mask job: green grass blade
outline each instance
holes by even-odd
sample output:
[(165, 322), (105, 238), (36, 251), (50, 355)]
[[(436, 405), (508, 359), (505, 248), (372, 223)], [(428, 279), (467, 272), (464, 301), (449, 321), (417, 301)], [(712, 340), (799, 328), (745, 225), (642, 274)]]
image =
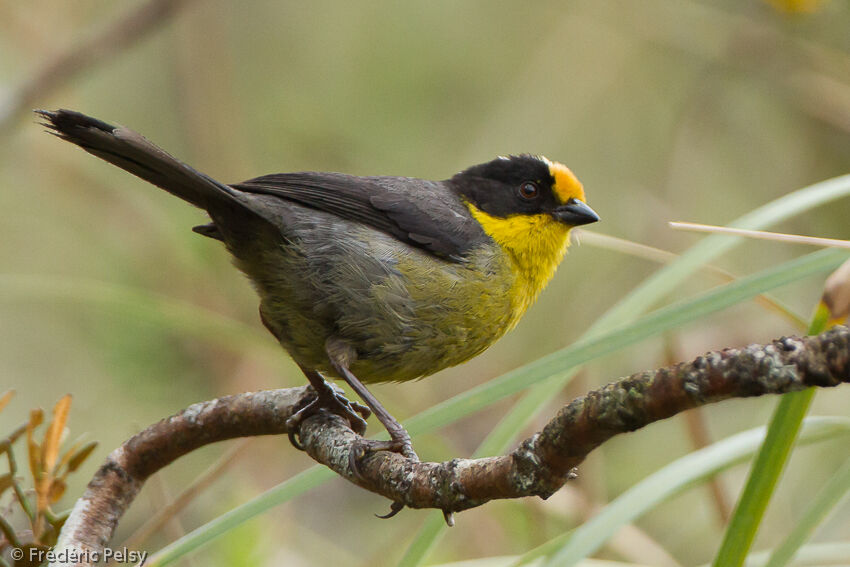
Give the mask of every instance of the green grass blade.
[[(787, 565), (818, 526), (850, 492), (850, 460), (847, 460), (839, 470), (833, 476), (824, 488), (815, 495), (809, 507), (791, 532), (782, 543), (772, 553), (765, 567), (783, 567)], [(850, 559), (849, 555), (844, 559)]]
[[(800, 548), (794, 559), (794, 565), (800, 566), (805, 565), (819, 566), (832, 565), (850, 565), (850, 543), (844, 542), (826, 542), (809, 544)], [(765, 567), (772, 550), (767, 550), (751, 553), (745, 563), (745, 567)], [(700, 567), (711, 567), (706, 564)]]
[(743, 492), (727, 527), (721, 547), (712, 563), (714, 567), (737, 567), (743, 565), (769, 501), (790, 453), (794, 441), (813, 397), (814, 389), (783, 396), (776, 408), (764, 443), (756, 458)]
[[(780, 400), (770, 422), (766, 438), (757, 455), (744, 488), (728, 525), (720, 548), (713, 563), (715, 567), (738, 567), (743, 565), (775, 488), (784, 469), (803, 420), (813, 399), (816, 389), (812, 388), (804, 391), (786, 395)], [(809, 335), (818, 334), (826, 329), (829, 314), (826, 308), (821, 308), (816, 311), (809, 329)]]
[(249, 501), (205, 524), (171, 543), (150, 556), (144, 564), (148, 567), (161, 567), (170, 564), (245, 522), (256, 517), (272, 508), (320, 485), (336, 475), (329, 469), (316, 465), (298, 474), (277, 486), (270, 489)]
[(445, 521), (442, 512), (438, 511), (430, 511), (428, 515), (418, 532), (418, 536), (408, 548), (398, 564), (399, 567), (412, 567), (419, 564), (422, 558), (428, 556), (445, 533)]
[[(683, 491), (736, 464), (744, 462), (752, 457), (765, 437), (766, 427), (760, 427), (733, 436), (691, 453), (662, 468), (627, 490), (611, 502), (595, 517), (572, 531), (566, 542), (546, 565), (561, 567), (573, 566), (598, 549), (623, 526), (630, 523), (663, 501)], [(850, 419), (837, 417), (814, 417), (806, 420), (799, 440), (802, 445), (850, 434)]]
[[(827, 542), (806, 545), (799, 550), (794, 559), (793, 565), (800, 566), (804, 565), (811, 566), (824, 566), (828, 565), (843, 566), (850, 565), (850, 543), (844, 542)], [(749, 556), (745, 565), (748, 567), (765, 567), (767, 558), (769, 551), (753, 553)]]

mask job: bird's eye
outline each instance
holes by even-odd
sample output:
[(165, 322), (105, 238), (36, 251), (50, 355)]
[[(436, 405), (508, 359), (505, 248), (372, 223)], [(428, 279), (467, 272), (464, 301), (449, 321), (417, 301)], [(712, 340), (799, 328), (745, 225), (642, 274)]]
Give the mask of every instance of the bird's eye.
[(534, 198), (538, 196), (539, 192), (539, 188), (535, 183), (531, 182), (524, 182), (519, 188), (519, 195), (523, 198), (529, 200)]

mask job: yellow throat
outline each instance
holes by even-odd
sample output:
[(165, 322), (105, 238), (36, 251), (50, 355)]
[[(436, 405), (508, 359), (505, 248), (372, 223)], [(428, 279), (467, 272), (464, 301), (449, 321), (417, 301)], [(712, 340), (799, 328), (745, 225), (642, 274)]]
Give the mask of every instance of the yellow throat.
[[(481, 210), (471, 203), (466, 203), (471, 213), (488, 235), (509, 255), (517, 280), (513, 290), (514, 315), (509, 324), (509, 328), (514, 327), (525, 312), (552, 278), (569, 245), (569, 233), (572, 227), (557, 220), (550, 214), (537, 214), (531, 215), (517, 214), (502, 218), (493, 216)], [(554, 181), (552, 188), (559, 201), (564, 204), (572, 198), (584, 201), (585, 197), (582, 185), (571, 171), (560, 163), (547, 161)]]

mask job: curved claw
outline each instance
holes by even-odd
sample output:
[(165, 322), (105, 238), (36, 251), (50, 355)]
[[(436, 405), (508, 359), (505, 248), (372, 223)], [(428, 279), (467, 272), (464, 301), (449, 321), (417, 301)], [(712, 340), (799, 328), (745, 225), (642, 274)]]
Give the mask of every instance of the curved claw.
[(402, 503), (393, 501), (391, 505), (390, 510), (386, 515), (375, 514), (376, 517), (382, 519), (387, 519), (391, 518), (396, 515), (402, 510), (404, 509), (405, 505)]
[(293, 427), (289, 427), (289, 425), (287, 422), (287, 426), (288, 430), (287, 433), (291, 444), (298, 450), (303, 451), (305, 450), (299, 439), (298, 439), (296, 435), (296, 431), (298, 430), (298, 426)]

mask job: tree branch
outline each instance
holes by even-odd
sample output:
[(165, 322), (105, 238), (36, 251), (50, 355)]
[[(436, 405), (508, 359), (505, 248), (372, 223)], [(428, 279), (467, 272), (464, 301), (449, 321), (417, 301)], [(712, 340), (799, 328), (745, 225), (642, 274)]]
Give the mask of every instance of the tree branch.
[[(850, 381), (850, 329), (840, 327), (816, 337), (779, 339), (770, 344), (711, 352), (687, 363), (635, 374), (578, 398), (561, 409), (547, 425), (508, 455), (476, 459), (455, 459), (441, 463), (414, 463), (397, 454), (378, 452), (360, 460), (360, 476), (355, 478), (349, 467), (350, 452), (357, 436), (340, 417), (323, 412), (302, 422), (300, 440), (310, 456), (356, 484), (412, 508), (438, 508), (448, 512), (468, 509), (495, 499), (535, 496), (547, 498), (572, 477), (572, 471), (592, 450), (615, 435), (628, 432), (694, 407), (731, 398), (787, 393), (813, 386), (829, 387)], [(180, 456), (209, 443), (233, 437), (286, 433), (286, 419), (311, 399), (312, 393), (307, 387), (241, 394), (197, 404), (144, 430), (113, 452), (92, 480), (63, 529), (56, 551), (99, 551), (107, 544), (120, 518), (148, 476)], [(82, 561), (51, 565), (90, 565)]]

